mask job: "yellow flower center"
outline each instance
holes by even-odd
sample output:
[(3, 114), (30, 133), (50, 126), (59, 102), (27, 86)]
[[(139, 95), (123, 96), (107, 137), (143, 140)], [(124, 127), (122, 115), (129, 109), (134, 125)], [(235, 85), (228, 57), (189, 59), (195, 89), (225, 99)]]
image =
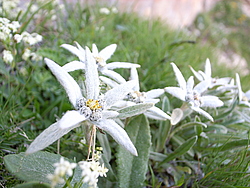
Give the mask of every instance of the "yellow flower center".
[(101, 108), (103, 107), (99, 104), (98, 100), (88, 99), (86, 102), (86, 106), (90, 108), (92, 110), (96, 110)]
[(96, 62), (101, 66), (105, 66), (105, 62), (103, 58), (101, 57), (95, 57)]

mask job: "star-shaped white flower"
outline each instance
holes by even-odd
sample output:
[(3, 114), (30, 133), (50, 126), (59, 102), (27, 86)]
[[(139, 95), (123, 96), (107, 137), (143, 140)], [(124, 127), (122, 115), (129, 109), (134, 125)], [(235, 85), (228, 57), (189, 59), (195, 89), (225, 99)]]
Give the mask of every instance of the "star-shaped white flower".
[(203, 96), (202, 95), (207, 89), (209, 86), (209, 80), (205, 80), (194, 86), (194, 79), (192, 75), (186, 82), (182, 74), (178, 68), (174, 63), (171, 63), (178, 83), (180, 87), (166, 87), (165, 90), (167, 92), (183, 101), (187, 102), (188, 103), (190, 108), (195, 111), (204, 116), (210, 120), (213, 121), (213, 120), (212, 116), (202, 109), (199, 107), (219, 107), (223, 106), (223, 103), (218, 97), (209, 95)]
[[(98, 69), (102, 74), (111, 78), (119, 82), (120, 83), (124, 83), (126, 82), (124, 78), (119, 74), (112, 70), (119, 68), (127, 68), (136, 67), (136, 68), (140, 67), (140, 65), (126, 62), (116, 62), (108, 63), (107, 65), (106, 61), (112, 56), (115, 51), (117, 47), (117, 45), (116, 44), (112, 44), (106, 47), (99, 52), (97, 46), (94, 44), (92, 44), (92, 54), (96, 62)], [(79, 61), (74, 61), (67, 64), (62, 67), (68, 72), (80, 69), (85, 69), (84, 58), (85, 50), (76, 42), (77, 47), (68, 44), (64, 44), (60, 46), (66, 49), (75, 55), (81, 60)]]
[(229, 83), (231, 79), (230, 77), (218, 78), (212, 78), (212, 72), (210, 60), (207, 58), (206, 60), (204, 72), (199, 70), (198, 72), (196, 71), (190, 66), (190, 68), (196, 78), (200, 81), (202, 81), (207, 80), (209, 84), (210, 84), (208, 88), (212, 88), (216, 86), (223, 86), (216, 89), (221, 89), (227, 87), (231, 88), (230, 84)]
[[(130, 91), (125, 99), (125, 100), (117, 102), (115, 105), (117, 108), (121, 108), (138, 104), (154, 103), (155, 104), (161, 100), (156, 98), (160, 97), (165, 92), (164, 89), (155, 89), (145, 92), (140, 92), (140, 88), (139, 81), (138, 73), (136, 67), (132, 67), (131, 69), (130, 80), (134, 80), (136, 83), (131, 92)], [(171, 119), (171, 117), (159, 108), (155, 106), (153, 106), (144, 112), (145, 115), (150, 118), (158, 120), (162, 120)], [(117, 83), (110, 79), (106, 77), (100, 77), (100, 79), (104, 81), (107, 84), (112, 87), (116, 87)]]
[(240, 78), (238, 73), (236, 73), (236, 85), (238, 90), (238, 94), (239, 104), (242, 104), (248, 107), (250, 107), (250, 102), (249, 104), (250, 96), (250, 90), (245, 93), (242, 91), (241, 83)]
[[(112, 118), (118, 117), (119, 113), (115, 111), (110, 110), (113, 105), (120, 100), (122, 100), (134, 86), (136, 82), (132, 81), (126, 82), (108, 91), (102, 96), (99, 90), (99, 77), (95, 61), (89, 49), (86, 46), (85, 53), (85, 77), (86, 97), (83, 97), (79, 86), (73, 78), (61, 67), (50, 59), (44, 59), (47, 65), (60, 83), (65, 89), (71, 103), (74, 106), (75, 110), (67, 111), (60, 120), (50, 126), (41, 133), (31, 144), (25, 153), (32, 153), (43, 149), (51, 144), (73, 129), (79, 126), (84, 121), (88, 121), (110, 134), (114, 139), (117, 142), (134, 155), (138, 156), (136, 149), (124, 129), (119, 126)], [(148, 108), (154, 106), (151, 103)]]

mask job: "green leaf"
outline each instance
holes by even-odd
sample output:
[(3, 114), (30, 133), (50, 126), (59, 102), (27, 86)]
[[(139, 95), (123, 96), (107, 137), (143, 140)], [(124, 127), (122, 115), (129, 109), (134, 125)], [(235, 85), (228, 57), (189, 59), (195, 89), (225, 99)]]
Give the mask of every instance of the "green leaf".
[(152, 103), (140, 103), (142, 104), (137, 104), (132, 106), (126, 107), (118, 111), (119, 114), (117, 118), (125, 119), (125, 118), (133, 116), (140, 114), (144, 112), (148, 109), (154, 106), (154, 104)]
[(214, 150), (212, 151), (218, 150), (220, 152), (230, 150), (238, 149), (243, 147), (247, 147), (249, 145), (250, 141), (249, 139), (239, 139), (241, 140), (236, 140), (229, 142), (226, 143), (218, 147), (212, 147), (207, 149), (210, 150)]
[(143, 187), (143, 183), (145, 179), (145, 176), (147, 172), (147, 168), (149, 155), (149, 151), (151, 143), (151, 140), (149, 123), (146, 117), (142, 114), (132, 119), (125, 128), (129, 136), (137, 149), (138, 153), (138, 157), (132, 155), (126, 151), (126, 150), (119, 146), (118, 154), (117, 156), (118, 170), (119, 184), (121, 188)]
[(197, 138), (199, 137), (196, 136), (194, 137), (193, 137), (189, 139), (184, 143), (178, 147), (175, 151), (167, 156), (159, 165), (164, 164), (162, 163), (166, 163), (184, 154), (193, 147), (193, 145), (197, 142)]
[[(55, 163), (59, 162), (61, 157), (60, 155), (41, 151), (28, 155), (24, 153), (8, 155), (4, 157), (4, 163), (7, 169), (13, 174), (22, 180), (29, 182), (30, 181), (37, 181), (43, 183), (50, 183), (50, 182), (47, 178), (48, 173), (49, 174), (53, 174), (55, 169), (56, 168), (52, 165)], [(71, 184), (73, 185), (81, 180), (81, 170), (78, 166), (75, 170), (73, 180), (72, 178)], [(60, 184), (59, 183), (58, 187), (62, 187), (64, 185)]]
[(17, 188), (51, 188), (51, 186), (50, 185), (46, 183), (37, 182), (33, 181), (35, 182), (31, 182), (20, 184), (14, 187)]

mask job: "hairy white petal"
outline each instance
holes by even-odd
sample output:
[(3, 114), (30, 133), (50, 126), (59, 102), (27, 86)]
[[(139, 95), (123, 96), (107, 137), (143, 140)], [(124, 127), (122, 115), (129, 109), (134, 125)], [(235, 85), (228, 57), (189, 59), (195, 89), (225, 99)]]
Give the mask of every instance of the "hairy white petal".
[(204, 80), (204, 78), (201, 74), (196, 71), (190, 66), (189, 66), (195, 77), (200, 81)]
[(176, 87), (168, 87), (164, 88), (165, 91), (178, 98), (183, 101), (185, 101), (186, 91), (183, 90), (183, 89)]
[(207, 90), (211, 83), (211, 80), (206, 80), (202, 81), (195, 86), (193, 90), (197, 91), (200, 95), (201, 94)]
[(236, 73), (236, 85), (238, 89), (239, 102), (240, 101), (242, 101), (243, 95), (243, 91), (242, 91), (240, 78), (238, 73)]
[(106, 61), (112, 56), (115, 51), (117, 47), (117, 45), (116, 44), (112, 44), (108, 46), (103, 49), (99, 52), (99, 56), (105, 60), (103, 61)]
[(126, 81), (121, 75), (112, 70), (108, 70), (105, 66), (105, 68), (101, 70), (101, 72), (102, 74), (111, 78), (121, 84), (121, 83), (125, 83)]
[(103, 112), (102, 110), (103, 118), (107, 119), (110, 118), (114, 118), (118, 116), (120, 114), (116, 111), (110, 111), (104, 110)]
[(104, 96), (104, 100), (106, 101), (107, 108), (111, 107), (114, 104), (120, 100), (121, 100), (131, 91), (134, 86), (136, 82), (134, 81), (129, 81), (123, 84), (121, 84), (114, 88), (106, 92)]
[(111, 70), (119, 68), (133, 68), (131, 67), (139, 68), (140, 66), (141, 65), (132, 63), (124, 62), (111, 62), (113, 63), (109, 63), (105, 66), (110, 70)]
[(212, 116), (210, 114), (198, 107), (191, 106), (190, 108), (200, 114), (208, 119), (213, 122), (214, 121)]
[(68, 63), (61, 67), (67, 72), (71, 72), (77, 70), (84, 70), (85, 68), (85, 64), (83, 62), (79, 61), (73, 61)]
[(82, 98), (81, 90), (79, 86), (75, 80), (60, 66), (51, 60), (46, 58), (45, 57), (45, 62), (57, 79), (64, 88), (67, 94), (72, 105), (76, 108), (76, 103), (78, 99)]
[(104, 120), (100, 121), (93, 122), (97, 127), (105, 131), (112, 136), (115, 141), (122, 146), (131, 153), (136, 156), (138, 156), (137, 151), (129, 137), (125, 130), (122, 128), (114, 121), (110, 119), (102, 119)]
[(67, 111), (63, 116), (58, 122), (58, 124), (61, 129), (67, 129), (73, 127), (83, 121), (87, 119), (86, 118), (85, 116), (80, 114), (79, 111)]
[(160, 99), (145, 99), (145, 101), (143, 102), (148, 103), (152, 103), (156, 104), (156, 103), (160, 102)]
[(100, 80), (107, 84), (108, 85), (112, 88), (118, 86), (119, 84), (113, 80), (112, 80), (109, 78), (103, 76), (99, 76)]
[(73, 54), (77, 56), (80, 60), (84, 62), (85, 60), (85, 55), (84, 51), (80, 51), (79, 49), (74, 46), (67, 44), (62, 44), (61, 47), (62, 47), (69, 51)]
[(172, 65), (176, 78), (180, 88), (184, 90), (186, 90), (186, 83), (185, 79), (177, 66), (173, 63), (170, 64)]
[(75, 41), (75, 43), (80, 52), (83, 54), (83, 58), (85, 58), (85, 50), (79, 45), (80, 44)]
[(140, 91), (139, 80), (139, 78), (137, 70), (135, 67), (132, 67), (130, 73), (130, 80), (135, 80), (136, 81), (136, 85), (134, 86), (133, 91)]
[(194, 80), (193, 76), (190, 76), (188, 80), (187, 81), (186, 88), (187, 92), (192, 91), (194, 86)]
[(220, 107), (224, 105), (224, 104), (218, 97), (214, 96), (202, 96), (200, 100), (201, 100), (201, 107)]
[(97, 99), (99, 95), (99, 85), (100, 85), (98, 72), (96, 62), (93, 57), (88, 47), (87, 46), (85, 50), (86, 54), (86, 61), (85, 66), (86, 64), (85, 73), (85, 83), (87, 94), (87, 98), (90, 99)]
[(157, 107), (153, 106), (144, 113), (147, 117), (158, 120), (166, 120), (166, 119), (170, 120), (171, 118), (170, 116)]
[(163, 94), (164, 94), (165, 90), (164, 92), (164, 89), (154, 89), (152, 90), (151, 90), (147, 92), (146, 93), (146, 97), (149, 99), (153, 99), (159, 97)]
[(213, 76), (212, 75), (211, 64), (209, 59), (207, 58), (206, 60), (204, 73), (209, 77)]
[(99, 52), (97, 47), (96, 44), (92, 44), (92, 52), (93, 56), (98, 57), (99, 56)]
[(117, 109), (125, 108), (126, 107), (135, 105), (136, 103), (129, 101), (121, 100), (112, 105), (112, 108), (119, 108)]
[(28, 154), (30, 154), (41, 150), (45, 148), (53, 143), (64, 135), (66, 134), (73, 129), (78, 126), (79, 126), (78, 124), (73, 127), (72, 127), (65, 129), (61, 129), (59, 126), (58, 122), (55, 123), (51, 125), (46, 129), (37, 137), (36, 138), (31, 144), (28, 148), (26, 152)]

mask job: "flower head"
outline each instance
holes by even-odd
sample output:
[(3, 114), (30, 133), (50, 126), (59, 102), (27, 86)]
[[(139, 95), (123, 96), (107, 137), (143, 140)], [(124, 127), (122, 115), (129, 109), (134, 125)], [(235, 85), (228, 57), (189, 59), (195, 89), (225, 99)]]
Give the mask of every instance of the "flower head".
[(97, 69), (97, 65), (89, 49), (86, 46), (85, 75), (85, 84), (86, 96), (82, 95), (80, 87), (72, 77), (60, 66), (51, 60), (45, 59), (47, 65), (60, 83), (65, 89), (71, 103), (74, 106), (75, 110), (67, 111), (59, 121), (53, 124), (41, 133), (33, 142), (28, 149), (26, 153), (32, 153), (43, 149), (76, 127), (80, 126), (81, 122), (86, 121), (90, 122), (100, 129), (105, 131), (111, 135), (114, 139), (117, 142), (134, 155), (138, 154), (133, 144), (124, 129), (123, 129), (112, 119), (118, 117), (119, 113), (112, 110), (112, 106), (117, 102), (123, 99), (131, 90), (135, 86), (135, 81), (130, 81), (122, 84), (108, 91), (104, 94), (100, 96), (99, 77)]
[(208, 87), (208, 88), (212, 88), (216, 86), (222, 86), (217, 88), (218, 89), (220, 89), (225, 88), (230, 86), (229, 83), (231, 79), (230, 77), (218, 78), (212, 78), (212, 73), (211, 64), (209, 59), (206, 59), (205, 67), (204, 72), (202, 71), (195, 71), (190, 65), (190, 68), (196, 78), (200, 81), (208, 81), (209, 86)]
[[(121, 68), (141, 67), (139, 66), (141, 65), (125, 62), (117, 62), (107, 63), (106, 61), (112, 56), (115, 51), (117, 47), (117, 45), (116, 44), (112, 44), (99, 51), (96, 45), (94, 43), (92, 46), (92, 55), (96, 62), (98, 69), (102, 74), (111, 78), (115, 80), (120, 83), (124, 83), (127, 81), (119, 74), (112, 70), (114, 69)], [(84, 59), (85, 54), (85, 50), (77, 43), (76, 42), (77, 47), (71, 46), (73, 45), (65, 44), (61, 45), (61, 46), (77, 56), (79, 57), (80, 62), (74, 61), (67, 64), (62, 67), (68, 72), (80, 69), (85, 69), (85, 57)]]
[(171, 63), (172, 66), (176, 76), (177, 81), (179, 85), (179, 87), (167, 87), (166, 86), (165, 91), (169, 93), (183, 101), (187, 102), (188, 103), (190, 108), (195, 111), (204, 116), (210, 120), (213, 121), (213, 120), (212, 116), (202, 109), (199, 107), (218, 107), (223, 106), (223, 103), (218, 97), (209, 95), (204, 95), (202, 94), (206, 91), (210, 84), (210, 81), (208, 80), (201, 81), (200, 83), (195, 86), (194, 85), (194, 79), (192, 75), (186, 82), (182, 74), (178, 68), (174, 63)]
[[(131, 105), (141, 104), (152, 103), (154, 104), (160, 101), (160, 100), (156, 98), (164, 94), (164, 89), (155, 89), (145, 92), (141, 92), (140, 90), (138, 73), (136, 67), (132, 67), (131, 70), (130, 79), (135, 81), (136, 83), (131, 92), (129, 92), (124, 100), (118, 102), (114, 105), (118, 108), (123, 108), (127, 106), (133, 106)], [(164, 112), (159, 108), (155, 106), (153, 106), (144, 112), (145, 115), (150, 118), (158, 120), (162, 120), (171, 119), (171, 117)], [(104, 82), (112, 87), (114, 87), (119, 84), (117, 83), (116, 83), (109, 79), (105, 77), (100, 77)]]

